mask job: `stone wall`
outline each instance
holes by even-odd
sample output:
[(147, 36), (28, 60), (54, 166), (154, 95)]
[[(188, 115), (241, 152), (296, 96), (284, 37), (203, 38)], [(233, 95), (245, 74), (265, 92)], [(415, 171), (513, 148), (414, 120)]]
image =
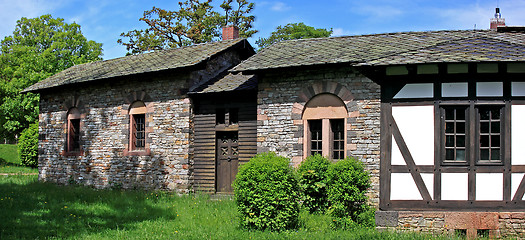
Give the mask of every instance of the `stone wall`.
[[(179, 91), (185, 88), (186, 75), (172, 76), (162, 75), (150, 76), (147, 82), (140, 79), (122, 79), (103, 84), (93, 84), (76, 88), (66, 88), (56, 93), (42, 93), (40, 107), (39, 176), (41, 180), (64, 184), (75, 183), (89, 185), (99, 188), (109, 187), (165, 189), (187, 191), (190, 183), (189, 160), (188, 154), (189, 146), (190, 100)], [(145, 156), (127, 156), (129, 137), (129, 116), (128, 112), (130, 104), (137, 100), (142, 100), (147, 105), (146, 122), (146, 139), (150, 154)], [(81, 125), (80, 134), (81, 150), (80, 154), (65, 153), (67, 113), (70, 107), (77, 107), (81, 113)]]
[(450, 235), (466, 235), (467, 238), (485, 237), (496, 238), (525, 238), (525, 213), (521, 212), (424, 212), (402, 211), (380, 211), (376, 213), (376, 222), (378, 230), (400, 231), (409, 232), (413, 231), (418, 232), (437, 235), (445, 234)]
[[(192, 131), (192, 105), (187, 93), (196, 84), (200, 84), (239, 63), (240, 59), (238, 51), (232, 50), (214, 57), (198, 69), (178, 71), (166, 71), (114, 78), (64, 87), (41, 93), (39, 121), (39, 180), (66, 184), (74, 183), (102, 188), (111, 187), (123, 188), (160, 189), (176, 191), (182, 193), (190, 191), (192, 187), (192, 168), (193, 164), (192, 151), (193, 142)], [(146, 151), (138, 153), (129, 150), (130, 117), (129, 106), (138, 99), (146, 104)], [(81, 114), (80, 133), (81, 152), (65, 152), (67, 133), (67, 112), (72, 107), (78, 108)]]
[(292, 159), (294, 165), (299, 164), (306, 156), (303, 149), (303, 141), (304, 129), (302, 115), (305, 104), (315, 95), (321, 93), (331, 93), (340, 97), (346, 105), (348, 111), (347, 126), (347, 143), (346, 148), (348, 156), (354, 156), (365, 163), (367, 169), (371, 174), (373, 187), (369, 193), (372, 203), (377, 206), (379, 202), (379, 173), (380, 151), (380, 86), (350, 67), (337, 67), (314, 70), (302, 69), (292, 71), (268, 73), (259, 78), (257, 140), (258, 152), (274, 151), (278, 154)]

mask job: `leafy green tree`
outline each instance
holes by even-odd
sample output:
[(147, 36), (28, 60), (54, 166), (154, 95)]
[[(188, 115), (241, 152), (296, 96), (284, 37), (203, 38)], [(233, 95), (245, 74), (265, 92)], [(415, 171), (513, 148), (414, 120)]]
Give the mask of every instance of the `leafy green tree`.
[(117, 42), (127, 47), (128, 54), (135, 54), (155, 50), (180, 47), (213, 41), (221, 38), (221, 26), (234, 25), (239, 28), (239, 33), (241, 37), (249, 37), (258, 31), (252, 29), (252, 24), (255, 18), (251, 13), (254, 7), (254, 3), (250, 3), (245, 0), (225, 0), (220, 6), (224, 12), (224, 16), (214, 10), (211, 4), (212, 0), (187, 0), (183, 2), (179, 2), (179, 10), (175, 11), (169, 11), (155, 7), (150, 10), (144, 12), (143, 17), (139, 19), (147, 24), (149, 28), (142, 30), (133, 30), (126, 33), (121, 33), (120, 37), (127, 38), (127, 41), (119, 38)]
[(274, 32), (267, 38), (259, 38), (256, 42), (260, 49), (267, 47), (273, 44), (284, 40), (299, 39), (315, 38), (324, 37), (328, 37), (332, 34), (333, 30), (332, 29), (328, 30), (323, 28), (316, 28), (306, 25), (302, 23), (290, 23), (284, 26), (278, 26)]
[(20, 137), (18, 145), (18, 152), (22, 165), (35, 168), (38, 166), (38, 123), (32, 123), (29, 127), (23, 130)]
[(39, 95), (30, 93), (20, 95), (20, 91), (27, 87), (74, 65), (93, 61), (101, 60), (102, 50), (102, 44), (87, 40), (81, 32), (80, 25), (75, 23), (69, 24), (60, 18), (54, 18), (50, 15), (45, 15), (35, 18), (22, 18), (18, 20), (13, 35), (5, 37), (0, 43), (0, 137), (11, 137), (17, 135), (31, 123), (37, 122), (38, 116)]

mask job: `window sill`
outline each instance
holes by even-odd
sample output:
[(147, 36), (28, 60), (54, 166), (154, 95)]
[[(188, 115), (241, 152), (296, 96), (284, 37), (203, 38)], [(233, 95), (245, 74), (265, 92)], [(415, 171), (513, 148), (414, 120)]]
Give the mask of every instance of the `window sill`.
[(61, 155), (64, 156), (84, 156), (84, 152), (81, 150), (79, 151), (62, 151)]
[(147, 156), (151, 155), (151, 152), (149, 148), (142, 150), (132, 150), (130, 151), (126, 149), (125, 151), (124, 149), (124, 156)]

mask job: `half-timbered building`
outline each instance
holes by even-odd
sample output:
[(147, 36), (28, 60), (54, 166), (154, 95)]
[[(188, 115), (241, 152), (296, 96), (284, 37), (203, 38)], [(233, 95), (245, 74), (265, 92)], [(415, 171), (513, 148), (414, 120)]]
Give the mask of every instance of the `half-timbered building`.
[(363, 162), (371, 176), (370, 203), (377, 207), (376, 221), (379, 227), (434, 232), (465, 231), (471, 236), (486, 231), (493, 235), (509, 236), (520, 234), (525, 228), (525, 180), (525, 35), (523, 28), (506, 27), (496, 30), (479, 30), (408, 32), (283, 41), (255, 53), (246, 40), (229, 40), (75, 66), (27, 89), (41, 94), (40, 113), (39, 171), (41, 180), (65, 183), (72, 181), (98, 187), (117, 185), (127, 188), (140, 187), (185, 191), (232, 192), (231, 185), (239, 165), (258, 153), (272, 151), (291, 159), (291, 164), (297, 165), (309, 155), (321, 154), (335, 161), (351, 156)]
[(518, 234), (522, 225), (512, 224), (525, 219), (521, 211), (525, 210), (524, 194), (525, 190), (523, 151), (525, 144), (523, 127), (525, 111), (525, 33), (522, 28), (508, 27), (493, 30), (414, 32), (286, 41), (272, 46), (238, 65), (232, 70), (259, 76), (257, 143), (260, 151), (273, 151), (290, 157), (298, 163), (308, 155), (319, 153), (334, 159), (352, 155), (363, 161), (372, 175), (373, 185), (370, 196), (378, 206), (376, 217), (378, 226), (433, 232), (465, 231), (470, 237), (484, 231), (494, 236)]

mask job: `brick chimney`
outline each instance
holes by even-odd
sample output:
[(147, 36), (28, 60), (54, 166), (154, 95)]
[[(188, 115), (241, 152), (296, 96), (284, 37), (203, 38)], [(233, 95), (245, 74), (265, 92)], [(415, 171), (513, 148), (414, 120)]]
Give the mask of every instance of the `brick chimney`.
[(496, 8), (496, 12), (494, 16), (496, 17), (492, 18), (491, 17), (490, 24), (490, 29), (497, 29), (499, 27), (505, 27), (505, 19), (501, 17), (500, 10), (499, 8)]
[(222, 40), (231, 40), (239, 38), (239, 31), (238, 27), (234, 26), (224, 26), (222, 29)]

